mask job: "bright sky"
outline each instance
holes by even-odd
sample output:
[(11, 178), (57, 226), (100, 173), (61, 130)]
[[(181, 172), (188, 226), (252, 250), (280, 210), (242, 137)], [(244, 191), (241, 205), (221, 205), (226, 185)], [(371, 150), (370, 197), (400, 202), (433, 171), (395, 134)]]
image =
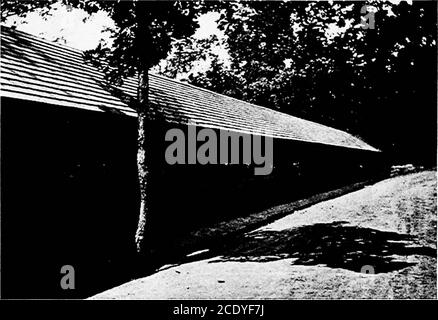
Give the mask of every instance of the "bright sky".
[[(73, 8), (69, 10), (64, 6), (57, 4), (50, 16), (43, 18), (36, 12), (31, 13), (25, 18), (11, 18), (7, 21), (7, 25), (16, 25), (17, 29), (52, 41), (56, 41), (81, 50), (85, 50), (94, 49), (101, 39), (108, 40), (108, 33), (103, 33), (103, 30), (108, 27), (114, 27), (113, 21), (103, 12), (99, 12), (94, 14), (84, 22), (89, 15), (82, 10)], [(219, 36), (222, 34), (218, 29), (215, 21), (218, 17), (218, 13), (207, 13), (199, 18), (200, 27), (194, 37), (203, 38), (215, 34)]]
[[(109, 34), (103, 30), (114, 27), (112, 19), (108, 17), (106, 13), (102, 12), (95, 13), (90, 17), (85, 11), (73, 8), (67, 10), (67, 7), (57, 4), (49, 16), (42, 18), (38, 12), (29, 13), (26, 18), (12, 17), (6, 21), (6, 25), (15, 25), (17, 29), (51, 41), (55, 41), (83, 51), (96, 48), (100, 40), (110, 41)], [(205, 38), (214, 34), (219, 38), (223, 37), (223, 33), (218, 29), (216, 21), (220, 14), (211, 12), (203, 15), (198, 20), (200, 26), (194, 36), (197, 38)], [(209, 68), (210, 61), (199, 61), (191, 71), (195, 73)], [(228, 52), (223, 48), (216, 48), (215, 51), (225, 62), (228, 58)], [(178, 78), (185, 78), (187, 75), (179, 75)]]
[(108, 34), (102, 34), (103, 28), (113, 26), (113, 22), (105, 13), (99, 12), (93, 15), (85, 22), (82, 21), (89, 15), (83, 11), (78, 9), (71, 9), (69, 12), (65, 6), (57, 5), (49, 17), (43, 18), (36, 12), (31, 13), (25, 18), (10, 18), (7, 22), (8, 25), (16, 24), (17, 29), (52, 41), (56, 41), (81, 50), (95, 49), (100, 39), (108, 39)]

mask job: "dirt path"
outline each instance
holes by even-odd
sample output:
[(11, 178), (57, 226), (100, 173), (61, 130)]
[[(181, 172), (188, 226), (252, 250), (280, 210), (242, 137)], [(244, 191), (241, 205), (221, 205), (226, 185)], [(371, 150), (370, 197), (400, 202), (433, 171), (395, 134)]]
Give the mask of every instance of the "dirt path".
[[(240, 237), (215, 249), (216, 254), (207, 259), (164, 268), (150, 276), (135, 280), (92, 297), (92, 299), (296, 299), (380, 299), (436, 298), (436, 222), (437, 218), (436, 203), (436, 174), (433, 170), (388, 179), (362, 189), (331, 200), (325, 201), (294, 213)], [(367, 270), (376, 274), (365, 274)]]

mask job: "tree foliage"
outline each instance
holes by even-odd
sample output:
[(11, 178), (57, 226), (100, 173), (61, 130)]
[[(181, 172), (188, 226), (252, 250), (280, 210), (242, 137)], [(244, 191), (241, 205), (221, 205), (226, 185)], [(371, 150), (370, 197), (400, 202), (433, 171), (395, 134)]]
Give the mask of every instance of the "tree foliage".
[[(224, 39), (211, 39), (211, 45), (225, 45), (231, 58), (228, 64), (220, 60), (215, 53), (204, 49), (205, 39), (201, 50), (208, 53), (211, 60), (211, 67), (203, 72), (189, 74), (188, 80), (194, 84), (251, 102), (348, 131), (363, 138), (395, 157), (412, 160), (420, 159), (427, 153), (429, 158), (436, 150), (436, 2), (419, 2), (394, 4), (379, 1), (357, 2), (265, 2), (252, 1), (224, 3), (216, 8), (220, 13), (217, 26), (225, 33)], [(364, 4), (375, 10), (375, 29), (363, 29), (361, 25), (361, 10)], [(190, 40), (188, 47), (196, 53), (196, 41)]]

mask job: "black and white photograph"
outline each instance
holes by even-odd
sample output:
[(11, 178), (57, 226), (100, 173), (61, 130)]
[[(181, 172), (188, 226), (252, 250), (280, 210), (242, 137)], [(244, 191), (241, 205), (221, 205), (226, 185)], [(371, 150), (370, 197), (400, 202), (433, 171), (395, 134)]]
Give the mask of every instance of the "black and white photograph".
[[(437, 1), (243, 1), (1, 0), (0, 129), (1, 198), (0, 215), (0, 298), (7, 300), (113, 300), (166, 300), (163, 316), (190, 319), (215, 317), (263, 319), (270, 311), (269, 301), (328, 300), (437, 300)], [(205, 300), (218, 302), (208, 307), (201, 304)]]

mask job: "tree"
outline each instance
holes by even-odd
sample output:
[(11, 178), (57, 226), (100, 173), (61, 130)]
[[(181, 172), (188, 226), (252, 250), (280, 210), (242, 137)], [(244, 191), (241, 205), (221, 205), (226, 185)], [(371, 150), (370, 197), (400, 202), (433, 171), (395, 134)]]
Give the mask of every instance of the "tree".
[(65, 5), (82, 9), (90, 14), (103, 10), (112, 18), (116, 26), (111, 32), (113, 43), (111, 47), (107, 44), (101, 44), (94, 50), (87, 53), (87, 57), (103, 68), (108, 79), (111, 84), (121, 84), (124, 78), (135, 75), (138, 79), (137, 98), (130, 101), (130, 106), (136, 110), (138, 115), (138, 144), (137, 161), (140, 195), (140, 209), (135, 241), (139, 254), (148, 254), (149, 250), (148, 246), (149, 220), (151, 213), (151, 167), (152, 163), (151, 144), (149, 89), (149, 69), (167, 56), (173, 40), (187, 37), (194, 33), (198, 25), (195, 19), (202, 11), (204, 7), (199, 2), (185, 1), (135, 1), (71, 0), (27, 1), (9, 0), (2, 2), (2, 21), (12, 15), (25, 16), (29, 11), (39, 10), (43, 14), (48, 14), (55, 4), (60, 2)]

